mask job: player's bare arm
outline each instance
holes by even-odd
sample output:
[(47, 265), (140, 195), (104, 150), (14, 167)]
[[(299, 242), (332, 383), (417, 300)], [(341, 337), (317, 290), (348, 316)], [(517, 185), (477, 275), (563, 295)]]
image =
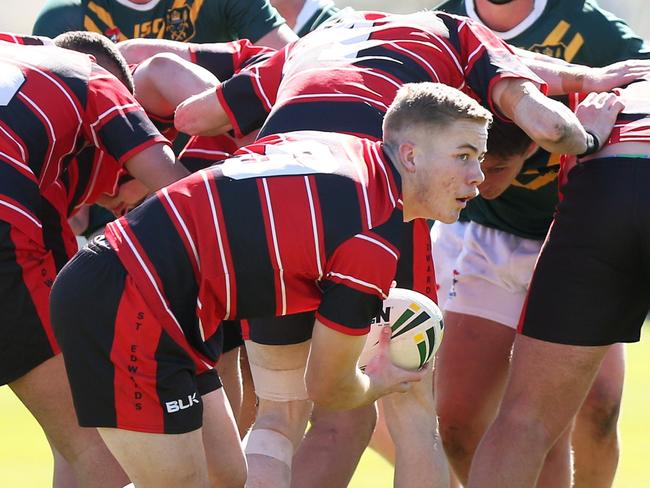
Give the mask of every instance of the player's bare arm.
[[(543, 148), (552, 153), (579, 154), (586, 152), (591, 140), (573, 112), (561, 103), (548, 98), (530, 81), (514, 78), (508, 78), (497, 81), (493, 90), (493, 100), (495, 104), (504, 115), (513, 121), (520, 127), (537, 143)], [(606, 130), (600, 128), (601, 132), (595, 134), (599, 140), (604, 140), (611, 130), (611, 126)]]
[(174, 53), (167, 52), (157, 54), (140, 64), (133, 75), (135, 84), (137, 88), (135, 96), (149, 114), (165, 117), (173, 115), (175, 109), (179, 103), (191, 96), (216, 87), (219, 81), (215, 76), (206, 69)]
[(191, 48), (194, 44), (162, 39), (137, 38), (119, 42), (117, 46), (119, 50), (129, 64), (139, 64), (157, 54), (164, 53), (169, 53), (174, 54), (188, 61), (191, 61)]
[(643, 60), (633, 59), (622, 61), (598, 68), (594, 68), (581, 65), (572, 64), (540, 54), (534, 54), (534, 57), (528, 56), (523, 57), (524, 63), (548, 84), (548, 95), (560, 95), (577, 92), (601, 92), (610, 90), (650, 76), (650, 60)]
[(305, 377), (308, 393), (315, 403), (330, 409), (350, 409), (371, 403), (383, 396), (390, 393), (409, 391), (412, 382), (418, 382), (427, 375), (426, 367), (421, 371), (408, 371), (393, 365), (388, 354), (388, 348), (391, 332), (389, 326), (380, 334), (378, 354), (368, 363), (364, 374), (358, 367), (358, 358), (365, 342), (365, 336), (352, 336), (344, 334), (328, 327), (316, 319), (313, 332), (312, 343)]
[(233, 127), (226, 112), (217, 98), (214, 89), (210, 89), (193, 96), (180, 103), (176, 109), (174, 120), (174, 124), (177, 130), (192, 135), (218, 135), (226, 132)]

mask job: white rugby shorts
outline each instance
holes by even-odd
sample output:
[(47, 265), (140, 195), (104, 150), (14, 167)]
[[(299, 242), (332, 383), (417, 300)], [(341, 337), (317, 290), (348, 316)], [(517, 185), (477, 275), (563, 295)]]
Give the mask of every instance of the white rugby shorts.
[(516, 329), (534, 269), (543, 241), (525, 239), (506, 232), (481, 225), (474, 222), (457, 222), (453, 224), (445, 224), (436, 221), (431, 231), (432, 249), (438, 286), (439, 305), (443, 310), (481, 317)]

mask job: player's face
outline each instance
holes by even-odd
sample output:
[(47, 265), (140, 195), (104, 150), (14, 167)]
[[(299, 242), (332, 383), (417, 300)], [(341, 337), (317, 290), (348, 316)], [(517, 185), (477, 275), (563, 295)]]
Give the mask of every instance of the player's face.
[(517, 155), (506, 158), (493, 157), (488, 152), (482, 165), (482, 169), (486, 179), (478, 186), (481, 197), (488, 199), (492, 199), (496, 198), (506, 190), (520, 171), (526, 158), (524, 155)]
[(404, 212), (407, 219), (421, 217), (439, 220), (446, 223), (451, 223), (457, 220), (460, 212), (466, 205), (468, 200), (478, 195), (478, 185), (485, 179), (481, 169), (481, 162), (486, 152), (487, 138), (487, 123), (479, 121), (465, 120), (460, 119), (442, 128), (436, 126), (427, 130), (419, 130), (413, 132), (413, 170), (407, 168), (404, 179)]

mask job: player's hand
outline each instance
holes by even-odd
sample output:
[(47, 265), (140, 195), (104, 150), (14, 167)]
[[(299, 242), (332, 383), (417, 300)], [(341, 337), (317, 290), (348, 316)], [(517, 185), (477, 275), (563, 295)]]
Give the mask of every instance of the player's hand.
[(224, 133), (232, 127), (226, 113), (221, 106), (215, 94), (214, 88), (210, 88), (202, 93), (192, 96), (182, 102), (177, 106), (174, 117), (174, 124), (176, 129), (190, 135), (198, 135), (209, 136), (218, 135)]
[(422, 380), (428, 373), (429, 369), (428, 365), (417, 371), (411, 371), (400, 368), (394, 365), (391, 360), (389, 354), (389, 345), (391, 337), (391, 328), (385, 325), (380, 333), (377, 352), (370, 362), (366, 365), (365, 373), (370, 379), (370, 383), (375, 399), (391, 393), (401, 392), (403, 393), (411, 390), (413, 384)]
[(586, 130), (594, 134), (598, 139), (601, 145), (607, 140), (616, 121), (618, 114), (624, 107), (624, 105), (617, 96), (611, 93), (590, 93), (578, 106), (575, 113), (577, 117)]
[(585, 78), (583, 83), (582, 92), (602, 92), (610, 90), (614, 88), (624, 86), (634, 81), (642, 79), (650, 79), (650, 60), (626, 60), (603, 67), (590, 69), (589, 73)]

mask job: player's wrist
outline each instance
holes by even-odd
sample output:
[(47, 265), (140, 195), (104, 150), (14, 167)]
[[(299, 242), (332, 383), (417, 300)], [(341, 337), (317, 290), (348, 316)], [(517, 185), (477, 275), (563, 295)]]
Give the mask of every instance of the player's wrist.
[(586, 130), (586, 150), (576, 156), (579, 158), (584, 157), (593, 154), (597, 152), (601, 149), (601, 143), (597, 135), (593, 131)]

